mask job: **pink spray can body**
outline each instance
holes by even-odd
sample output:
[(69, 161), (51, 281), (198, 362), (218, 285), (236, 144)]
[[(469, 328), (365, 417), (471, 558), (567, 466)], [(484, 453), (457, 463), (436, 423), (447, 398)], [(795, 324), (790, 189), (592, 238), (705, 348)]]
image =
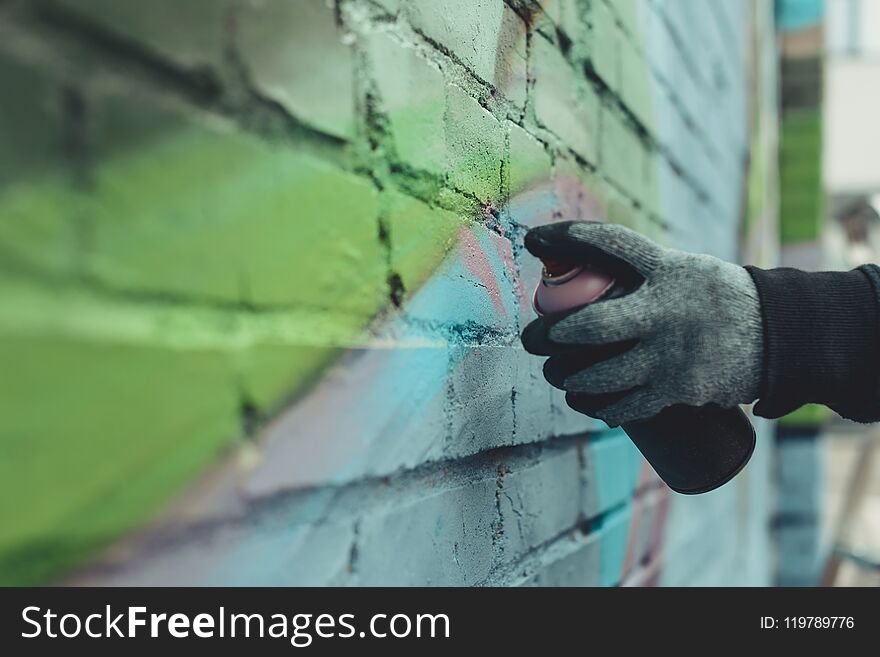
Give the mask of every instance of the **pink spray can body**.
[[(697, 407), (678, 404), (666, 408), (652, 418), (626, 423), (622, 427), (654, 469), (670, 488), (680, 493), (693, 494), (707, 492), (721, 486), (735, 476), (749, 460), (755, 445), (755, 431), (740, 407), (725, 408), (712, 404)], [(533, 295), (533, 307), (539, 315), (557, 313), (598, 301), (607, 296), (619, 296), (627, 291), (610, 276), (587, 265), (545, 261), (542, 276)], [(603, 359), (602, 346), (584, 346), (583, 351), (594, 350), (598, 361)]]
[(606, 274), (581, 265), (570, 265), (545, 261), (541, 279), (533, 295), (533, 306), (536, 312), (541, 315), (558, 312), (596, 301), (608, 292), (614, 284), (614, 279)]

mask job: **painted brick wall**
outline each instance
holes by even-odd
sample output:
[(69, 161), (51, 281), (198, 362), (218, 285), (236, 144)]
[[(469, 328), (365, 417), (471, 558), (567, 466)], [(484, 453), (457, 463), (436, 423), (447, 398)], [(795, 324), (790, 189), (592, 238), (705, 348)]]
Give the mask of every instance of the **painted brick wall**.
[(0, 113), (0, 351), (3, 361), (0, 449), (0, 581), (11, 583), (52, 581), (153, 584), (761, 584), (769, 581), (768, 428), (759, 422), (759, 449), (745, 473), (721, 490), (698, 498), (671, 497), (623, 433), (572, 412), (541, 377), (541, 362), (521, 351), (517, 334), (532, 317), (529, 294), (539, 268), (520, 248), (528, 227), (557, 219), (597, 218), (626, 224), (667, 244), (740, 260), (743, 216), (752, 237), (775, 227), (772, 188), (771, 137), (756, 138), (756, 95), (775, 87), (771, 6), (746, 0), (447, 0), (205, 0), (122, 3), (106, 0), (8, 0), (0, 4), (0, 80), (15, 92)]

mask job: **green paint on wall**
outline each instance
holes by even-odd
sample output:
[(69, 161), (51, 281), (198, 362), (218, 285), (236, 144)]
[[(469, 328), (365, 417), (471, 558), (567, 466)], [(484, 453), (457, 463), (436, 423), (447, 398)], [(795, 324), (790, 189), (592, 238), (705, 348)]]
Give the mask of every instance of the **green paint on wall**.
[(370, 315), (383, 304), (385, 295), (385, 263), (377, 232), (378, 197), (371, 184), (286, 148), (272, 147), (239, 135), (219, 135), (199, 130), (170, 135), (160, 142), (97, 171), (89, 203), (94, 244), (89, 259), (89, 271), (112, 286), (274, 306), (304, 305), (341, 308), (359, 315)]
[[(270, 144), (219, 125), (209, 127), (145, 105), (140, 107), (114, 101), (97, 109), (91, 165), (77, 178), (61, 158), (0, 190), (0, 353), (5, 371), (17, 373), (2, 382), (0, 446), (3, 492), (0, 507), (0, 583), (46, 582), (155, 513), (242, 434), (243, 406), (266, 414), (308, 386), (343, 349), (357, 343), (363, 328), (387, 302), (387, 254), (378, 237), (379, 196), (371, 182), (282, 144)], [(395, 259), (412, 290), (423, 282), (444, 256), (464, 220), (454, 214), (401, 198), (393, 214)], [(138, 128), (146, 123), (151, 127), (138, 139)], [(161, 114), (161, 121), (140, 115)]]
[(0, 431), (0, 527), (0, 584), (28, 584), (57, 575), (111, 539), (149, 517), (204, 468), (237, 441), (242, 432), (242, 404), (265, 410), (302, 388), (356, 336), (358, 327), (343, 315), (287, 312), (253, 314), (248, 311), (119, 300), (72, 287), (51, 289), (37, 283), (7, 279), (0, 283), (0, 360), (11, 375), (0, 380), (0, 413), (5, 418)]
[[(267, 413), (302, 388), (347, 345), (357, 342), (359, 332), (386, 301), (386, 258), (378, 238), (378, 195), (371, 183), (286, 147), (272, 146), (240, 134), (169, 121), (170, 129), (137, 143), (130, 137), (141, 120), (131, 121), (125, 148), (109, 148), (114, 130), (99, 135), (101, 157), (88, 172), (88, 183), (78, 185), (64, 169), (6, 187), (0, 194), (0, 247), (6, 255), (0, 268), (7, 285), (37, 271), (43, 283), (6, 290), (0, 304), (0, 350), (6, 371), (22, 373), (4, 380), (0, 449), (7, 453), (0, 476), (8, 505), (1, 512), (0, 582), (40, 581), (74, 562), (78, 556), (136, 524), (153, 512), (240, 435), (242, 404)], [(100, 303), (75, 295), (87, 280), (113, 292)], [(273, 327), (258, 326), (270, 308), (293, 314)], [(171, 309), (158, 315), (147, 312), (147, 299)], [(199, 317), (198, 308), (218, 308), (212, 316)]]
[[(383, 199), (370, 179), (349, 173), (282, 140), (270, 142), (246, 134), (227, 122), (146, 97), (85, 94), (77, 155), (64, 154), (61, 123), (62, 84), (28, 69), (14, 74), (30, 84), (15, 110), (0, 118), (0, 132), (20, 135), (6, 139), (0, 195), (0, 357), (9, 375), (0, 384), (0, 456), (0, 527), (0, 584), (40, 583), (64, 573), (110, 541), (154, 515), (202, 471), (239, 442), (252, 413), (268, 414), (307, 388), (343, 350), (359, 343), (362, 330), (388, 301), (389, 264), (412, 293), (423, 284), (448, 253), (477, 202), (499, 202), (506, 141), (503, 127), (472, 98), (446, 85), (440, 72), (430, 67), (435, 84), (417, 104), (394, 85), (383, 88), (399, 158), (426, 151), (425, 135), (433, 141), (427, 165), (468, 195), (436, 193), (441, 210), (386, 188)], [(40, 146), (20, 161), (29, 163), (17, 171), (14, 165), (30, 143)], [(380, 214), (388, 231), (388, 245), (379, 238)], [(520, 172), (517, 183), (526, 186), (530, 175)], [(413, 77), (412, 84), (424, 89), (424, 77)]]
[(0, 584), (23, 584), (41, 580), (72, 564), (76, 559), (151, 512), (208, 462), (237, 434), (235, 392), (228, 362), (218, 352), (171, 350), (142, 345), (96, 343), (57, 336), (6, 336), (0, 342), (0, 359), (14, 376), (4, 376), (0, 386), (0, 413), (5, 417), (0, 434), (0, 476), (5, 490), (0, 503), (0, 521), (4, 529), (0, 543)]
[(411, 294), (424, 283), (454, 245), (460, 228), (471, 223), (448, 211), (434, 209), (419, 201), (396, 192), (389, 192), (388, 226), (390, 231), (392, 267), (400, 276), (407, 292)]

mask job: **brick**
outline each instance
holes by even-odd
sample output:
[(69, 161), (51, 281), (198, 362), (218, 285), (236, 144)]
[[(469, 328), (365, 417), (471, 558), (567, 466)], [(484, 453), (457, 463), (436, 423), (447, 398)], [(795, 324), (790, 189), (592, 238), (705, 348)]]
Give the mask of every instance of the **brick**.
[(449, 442), (445, 452), (450, 456), (474, 453), (512, 443), (515, 429), (514, 407), (511, 391), (514, 387), (514, 370), (510, 364), (509, 347), (489, 345), (477, 346), (464, 345), (451, 348), (451, 356), (456, 362), (450, 369), (447, 380)]
[(627, 546), (627, 553), (624, 565), (624, 578), (638, 568), (640, 564), (647, 563), (653, 558), (661, 557), (661, 545), (657, 539), (661, 539), (669, 500), (670, 491), (665, 488), (656, 488), (639, 492), (633, 502), (633, 512)]
[(612, 513), (605, 517), (595, 531), (600, 542), (600, 559), (599, 586), (613, 586), (620, 583), (628, 538), (629, 533), (630, 509), (623, 509)]
[(344, 138), (351, 138), (354, 133), (354, 72), (352, 47), (343, 43), (343, 37), (336, 23), (333, 9), (323, 0), (310, 0), (292, 3), (281, 0), (271, 0), (258, 3), (245, 3), (237, 12), (237, 47), (256, 87), (268, 97), (278, 101), (295, 116), (316, 129)]
[(641, 36), (640, 25), (640, 10), (642, 10), (642, 5), (646, 4), (651, 0), (613, 0), (612, 2), (605, 0), (627, 33), (629, 38), (637, 42)]
[(555, 435), (577, 435), (596, 430), (605, 425), (600, 421), (582, 414), (570, 408), (565, 401), (565, 393), (556, 389), (550, 390), (552, 407), (551, 426)]
[(578, 493), (580, 486), (580, 467), (576, 448), (542, 452), (540, 459), (523, 467), (511, 463), (510, 470), (502, 478), (498, 498), (504, 533), (502, 542), (505, 559), (521, 554), (554, 538), (577, 524), (579, 513)]
[(401, 0), (376, 0), (387, 12), (393, 15), (397, 15), (400, 9)]
[(590, 19), (592, 24), (593, 44), (591, 55), (591, 64), (594, 71), (611, 90), (617, 91), (620, 79), (620, 44), (622, 37), (615, 18), (608, 6), (603, 1), (591, 2)]
[(600, 586), (601, 556), (601, 535), (597, 533), (590, 536), (585, 539), (572, 541), (576, 547), (570, 549), (564, 554), (557, 557), (536, 571), (533, 581), (540, 586), (553, 587)]
[[(269, 519), (263, 518), (257, 527), (242, 531), (229, 542), (210, 541), (207, 547), (200, 540), (192, 546), (193, 569), (189, 572), (203, 573), (207, 564), (211, 570), (193, 584), (216, 582), (226, 586), (310, 586), (345, 585), (351, 583), (352, 546), (356, 539), (352, 524), (332, 520), (319, 523), (298, 523), (290, 518), (297, 515), (288, 508)], [(255, 558), (245, 559), (238, 568), (228, 569), (229, 560), (240, 554), (251, 555)], [(171, 586), (175, 580), (168, 571), (156, 567), (155, 576), (163, 578)], [(192, 575), (181, 572), (177, 582), (193, 581)], [(175, 558), (174, 562), (179, 568), (185, 564)]]
[(582, 470), (583, 484), (581, 488), (581, 508), (585, 517), (591, 518), (625, 502), (633, 496), (643, 460), (640, 453), (622, 429), (606, 430), (600, 437), (591, 441), (584, 447), (582, 455)]
[(451, 212), (437, 208), (433, 208), (422, 202), (397, 192), (386, 192), (388, 198), (387, 225), (390, 232), (391, 252), (391, 266), (394, 272), (400, 276), (408, 294), (412, 295), (425, 282), (454, 246), (460, 229), (468, 223), (463, 218)]
[(628, 195), (637, 200), (641, 198), (641, 188), (643, 164), (641, 147), (632, 127), (615, 108), (602, 105), (602, 129), (600, 137), (600, 169), (605, 176), (628, 192)]
[[(237, 395), (230, 360), (218, 349), (154, 344), (148, 339), (132, 340), (121, 337), (77, 335), (58, 317), (83, 317), (100, 309), (50, 293), (45, 298), (31, 291), (25, 296), (6, 296), (34, 314), (41, 305), (45, 308), (42, 328), (28, 336), (9, 331), (8, 319), (0, 327), (0, 359), (18, 375), (2, 377), (0, 403), (4, 418), (3, 446), (13, 456), (0, 462), (0, 476), (6, 490), (29, 490), (14, 506), (6, 505), (0, 514), (4, 530), (0, 545), (0, 581), (8, 585), (45, 581), (60, 575), (96, 547), (145, 521), (237, 438), (239, 432)], [(55, 549), (21, 552), (24, 547), (52, 542)], [(120, 318), (105, 309), (104, 320), (118, 328)], [(157, 326), (145, 325), (138, 332), (160, 334)], [(51, 401), (51, 412), (46, 412), (47, 399)], [(140, 318), (128, 317), (136, 326)]]
[(474, 341), (468, 337), (472, 328), (491, 327), (496, 333), (507, 334), (517, 331), (517, 298), (513, 289), (515, 282), (511, 273), (512, 259), (512, 246), (509, 240), (476, 223), (459, 231), (455, 248), (443, 262), (429, 282), (429, 291), (414, 297), (404, 310), (407, 316), (418, 321), (460, 330), (460, 333), (453, 333), (454, 345), (460, 340), (468, 344)]
[(672, 167), (667, 158), (661, 157), (657, 159), (658, 169), (658, 185), (662, 192), (659, 199), (660, 205), (660, 214), (669, 225), (683, 227), (687, 224), (691, 206), (691, 194), (686, 182)]
[(512, 195), (540, 182), (546, 181), (550, 177), (551, 169), (551, 162), (550, 157), (543, 145), (522, 128), (511, 122), (506, 122), (509, 142), (509, 151), (507, 173), (510, 192)]
[(69, 125), (65, 130), (64, 115), (64, 99), (61, 83), (27, 65), (4, 56), (0, 58), (0, 76), (14, 93), (4, 100), (4, 108), (0, 115), (0, 178), (4, 182), (0, 192), (0, 249), (3, 253), (3, 268), (7, 270), (34, 270), (67, 276), (71, 275), (77, 263), (78, 227), (84, 218), (75, 183), (81, 174), (74, 159), (68, 156), (71, 138)]
[[(548, 2), (540, 6), (541, 12), (535, 12), (541, 15), (538, 17), (546, 17), (555, 25), (559, 24), (561, 20), (561, 16), (564, 10), (564, 5), (566, 4), (566, 0), (558, 0), (556, 1)], [(526, 6), (530, 6), (534, 8), (535, 4), (527, 5)]]
[(533, 42), (532, 55), (535, 80), (533, 94), (535, 115), (539, 123), (551, 131), (568, 147), (589, 162), (596, 162), (599, 101), (592, 88), (585, 80), (579, 79), (556, 48), (544, 39), (536, 37)]
[[(92, 245), (87, 264), (91, 275), (115, 288), (273, 306), (298, 304), (370, 316), (386, 302), (385, 262), (377, 230), (378, 196), (370, 183), (306, 155), (244, 135), (217, 129), (170, 113), (164, 133), (139, 150), (121, 152), (97, 165), (84, 203), (91, 214)], [(124, 119), (126, 115), (156, 111), (114, 102), (106, 107), (122, 125), (137, 125), (138, 118)], [(310, 248), (292, 257), (297, 244), (310, 244)], [(98, 137), (114, 138), (109, 129)], [(293, 283), (308, 280), (308, 285)]]
[[(449, 435), (446, 388), (450, 357), (449, 350), (421, 341), (415, 344), (399, 343), (404, 348), (392, 349), (382, 347), (353, 349), (333, 368), (326, 372), (299, 401), (282, 412), (262, 433), (260, 458), (253, 464), (242, 487), (247, 498), (253, 500), (300, 488), (349, 483), (364, 477), (377, 477), (443, 458)], [(400, 435), (407, 435), (409, 440), (395, 440)]]
[[(235, 352), (235, 361), (238, 371), (238, 379), (242, 395), (264, 416), (274, 414), (294, 396), (310, 385), (342, 352), (343, 347), (339, 344), (352, 339), (353, 330), (343, 329), (347, 334), (345, 340), (338, 340), (336, 345), (331, 338), (326, 341), (332, 343), (325, 345), (318, 340), (307, 338), (315, 330), (305, 322), (303, 327), (297, 327), (295, 319), (282, 328), (285, 335), (258, 335), (253, 337), (248, 345)], [(322, 318), (327, 323), (339, 320), (333, 316)], [(321, 325), (321, 318), (314, 324)]]
[(660, 172), (664, 162), (663, 156), (657, 150), (647, 147), (643, 142), (638, 145), (642, 150), (642, 173), (641, 188), (642, 192), (641, 201), (645, 212), (663, 218), (662, 200), (663, 196), (661, 192)]
[[(160, 544), (136, 544), (136, 551), (113, 560), (111, 568), (86, 569), (78, 574), (73, 581), (76, 585), (106, 586), (185, 586), (299, 585), (303, 586), (346, 585), (351, 583), (350, 563), (351, 547), (355, 537), (351, 523), (326, 522), (316, 525), (291, 522), (292, 513), (288, 510), (276, 513), (277, 518), (260, 517), (259, 521), (248, 523), (228, 523), (208, 530), (191, 526), (177, 531), (181, 534)], [(252, 508), (251, 517), (269, 515)], [(236, 569), (227, 567), (231, 559), (237, 562)]]
[(634, 205), (633, 200), (619, 192), (616, 188), (606, 181), (603, 181), (602, 191), (603, 205), (606, 217), (608, 222), (621, 224), (639, 231), (644, 232), (645, 224), (644, 217)]
[(496, 119), (458, 86), (449, 84), (447, 92), (446, 135), (448, 158), (448, 181), (457, 188), (475, 194), (482, 202), (497, 201), (501, 198), (501, 169), (504, 157), (504, 136), (500, 125)]
[(654, 587), (659, 586), (663, 563), (662, 558), (658, 556), (650, 559), (647, 563), (637, 566), (626, 574), (620, 585), (623, 587)]
[(640, 52), (630, 42), (624, 41), (620, 49), (620, 94), (627, 107), (651, 135), (657, 131), (653, 112), (653, 99), (655, 83), (648, 64)]
[(70, 160), (65, 158), (65, 99), (63, 91), (63, 79), (55, 79), (52, 74), (35, 68), (3, 53), (0, 57), (0, 75), (9, 89), (14, 89), (15, 93), (4, 99), (3, 111), (0, 115), (0, 131), (2, 147), (0, 151), (0, 176), (6, 188), (12, 182), (48, 174), (65, 177), (74, 173)]
[(224, 59), (224, 51), (227, 44), (226, 29), (231, 16), (231, 4), (225, 1), (209, 0), (194, 0), (183, 3), (172, 0), (158, 0), (148, 3), (120, 3), (113, 0), (58, 0), (59, 4), (108, 31), (125, 38), (178, 64), (189, 68), (222, 67)]
[(666, 29), (665, 20), (662, 12), (657, 6), (655, 2), (647, 2), (643, 14), (645, 32), (641, 44), (647, 62), (653, 73), (657, 78), (668, 81), (670, 61), (674, 55), (673, 51), (675, 47), (668, 30)]
[(365, 48), (371, 72), (381, 99), (381, 107), (390, 119), (390, 127), (397, 154), (403, 162), (418, 169), (422, 169), (443, 176), (447, 169), (447, 157), (445, 135), (446, 85), (442, 74), (438, 68), (416, 53), (413, 47), (403, 45), (386, 32), (378, 32), (365, 37)]
[(687, 124), (679, 108), (673, 104), (671, 98), (665, 98), (657, 104), (663, 108), (658, 113), (658, 121), (663, 121), (666, 125), (661, 140), (672, 162), (689, 177), (693, 178), (695, 170), (694, 164), (698, 158), (699, 143), (691, 128)]
[(591, 55), (593, 40), (593, 35), (589, 20), (589, 0), (557, 0), (546, 4), (547, 11), (552, 9), (554, 13), (553, 20), (561, 31), (565, 33), (570, 42), (568, 55), (573, 61), (581, 62), (588, 60)]
[(605, 203), (607, 184), (602, 178), (583, 168), (573, 159), (566, 157), (557, 157), (554, 162), (553, 179), (553, 188), (556, 218), (561, 219), (603, 221), (607, 221), (607, 213)]
[(553, 404), (554, 388), (547, 383), (542, 374), (543, 360), (519, 350), (509, 349), (508, 367), (513, 371), (513, 391), (512, 406), (515, 422), (515, 443), (526, 443), (543, 440), (558, 435), (555, 424), (552, 420), (554, 411)]
[(453, 0), (439, 4), (433, 0), (415, 0), (406, 4), (406, 15), (414, 28), (453, 54), (480, 78), (492, 85), (506, 97), (519, 106), (524, 105), (526, 94), (525, 24), (508, 5), (495, 0)]
[(496, 479), (494, 470), (487, 468), (480, 478), (465, 485), (442, 489), (442, 478), (435, 484), (426, 483), (425, 496), (409, 501), (404, 501), (385, 511), (369, 514), (360, 520), (358, 547), (358, 583), (362, 585), (473, 585), (485, 579), (489, 574), (493, 561), (493, 536), (496, 519), (495, 503)]
[(65, 180), (56, 178), (43, 181), (29, 181), (4, 189), (0, 201), (0, 247), (4, 254), (3, 268), (7, 270), (25, 270), (33, 269), (58, 275), (70, 275), (77, 265), (77, 220), (82, 216), (80, 197)]
[[(721, 488), (708, 495), (685, 497), (673, 495), (670, 501), (669, 513), (664, 532), (664, 585), (684, 585), (691, 582), (703, 582), (719, 574), (733, 577), (730, 570), (737, 547), (737, 542), (741, 540), (740, 525), (730, 520), (736, 517), (742, 503), (738, 498), (740, 479), (733, 486)], [(767, 522), (769, 509), (765, 506), (759, 515)]]

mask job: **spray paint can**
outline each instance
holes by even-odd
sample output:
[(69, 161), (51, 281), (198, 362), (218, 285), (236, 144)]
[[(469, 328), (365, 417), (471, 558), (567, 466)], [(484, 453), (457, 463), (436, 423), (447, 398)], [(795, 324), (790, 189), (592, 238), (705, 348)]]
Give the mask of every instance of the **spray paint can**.
[[(657, 473), (672, 490), (685, 494), (697, 494), (710, 491), (728, 482), (746, 465), (755, 448), (755, 431), (740, 407), (726, 408), (713, 404), (696, 407), (678, 404), (666, 408), (652, 418), (623, 424), (622, 427)], [(539, 315), (558, 312), (604, 299), (620, 297), (633, 290), (608, 275), (587, 265), (545, 261), (542, 276), (533, 296), (533, 307)], [(596, 362), (610, 356), (601, 352), (608, 347), (585, 347), (596, 350)]]

